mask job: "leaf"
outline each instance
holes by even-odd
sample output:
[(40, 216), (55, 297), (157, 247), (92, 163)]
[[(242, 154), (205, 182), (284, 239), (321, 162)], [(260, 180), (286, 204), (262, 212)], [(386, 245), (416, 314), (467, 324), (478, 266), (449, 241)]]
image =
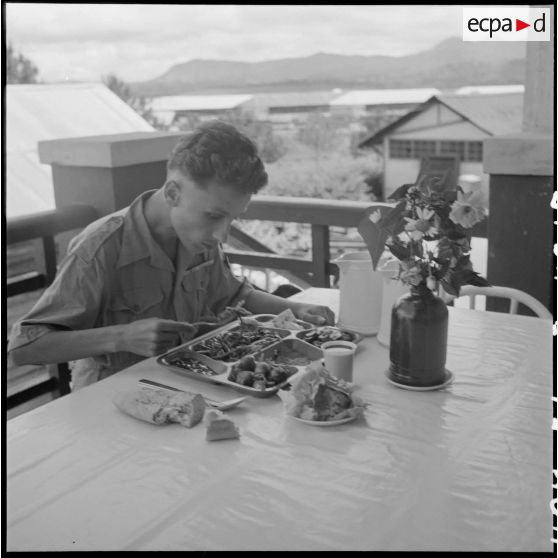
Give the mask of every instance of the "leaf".
[(391, 245), (388, 247), (392, 254), (397, 258), (402, 261), (409, 259), (411, 255), (411, 251), (409, 246), (399, 241), (398, 239), (394, 238)]
[(445, 277), (441, 280), (441, 284), (444, 290), (450, 295), (454, 296), (458, 296), (459, 294), (459, 287), (455, 288), (450, 280), (451, 279), (451, 275)]
[(405, 222), (403, 218), (403, 214), (406, 209), (406, 202), (407, 201), (403, 200), (396, 205), (389, 214), (387, 214), (382, 220), (381, 226), (389, 232), (393, 236), (395, 236), (404, 230)]
[(472, 272), (467, 278), (466, 283), (464, 284), (469, 284), (471, 285), (484, 287), (485, 286), (490, 286), (490, 283), (483, 277), (476, 272)]
[(358, 225), (357, 229), (366, 244), (372, 260), (373, 269), (376, 270), (377, 265), (385, 249), (385, 243), (389, 235), (388, 231), (382, 229), (379, 225), (374, 223), (366, 215)]
[(403, 184), (403, 185), (399, 187), (387, 198), (388, 200), (399, 201), (405, 198), (406, 195), (409, 189), (410, 188), (414, 186), (414, 184)]

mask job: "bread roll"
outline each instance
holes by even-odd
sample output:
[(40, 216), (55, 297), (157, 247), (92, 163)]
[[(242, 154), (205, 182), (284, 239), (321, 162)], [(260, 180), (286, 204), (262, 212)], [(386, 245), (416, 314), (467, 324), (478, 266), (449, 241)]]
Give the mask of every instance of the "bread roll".
[(210, 410), (205, 417), (205, 421), (207, 425), (206, 436), (206, 440), (211, 441), (240, 438), (240, 436), (238, 428), (234, 422), (226, 417), (220, 411)]
[(138, 419), (158, 425), (172, 423), (177, 423), (190, 428), (202, 420), (206, 406), (205, 401), (201, 395), (187, 392), (172, 392), (165, 390), (155, 390), (147, 388), (116, 393), (112, 402), (123, 412)]

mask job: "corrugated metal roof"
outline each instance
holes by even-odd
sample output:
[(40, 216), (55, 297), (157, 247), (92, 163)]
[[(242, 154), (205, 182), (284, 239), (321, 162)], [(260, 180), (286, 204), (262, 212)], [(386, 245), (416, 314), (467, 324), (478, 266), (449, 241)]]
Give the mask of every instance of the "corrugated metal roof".
[(154, 131), (153, 127), (102, 83), (61, 83), (57, 84), (41, 84), (7, 85), (5, 89), (6, 123), (5, 149), (6, 155), (6, 218), (55, 208), (50, 165), (42, 165), (38, 160), (37, 143), (44, 140), (139, 131)]
[(464, 117), (481, 129), (492, 135), (499, 135), (520, 132), (522, 128), (523, 112), (523, 93), (504, 93), (500, 94), (480, 95), (448, 95), (438, 96), (438, 99), (448, 107)]
[(348, 106), (393, 104), (422, 103), (434, 95), (440, 94), (440, 90), (432, 88), (418, 88), (414, 89), (391, 89), (359, 90), (351, 91), (339, 97), (331, 102), (331, 106)]
[(479, 94), (483, 95), (492, 94), (515, 93), (524, 93), (525, 87), (523, 84), (516, 84), (514, 85), (483, 85), (477, 86), (473, 85), (469, 86), (465, 86), (457, 89), (454, 93), (458, 95), (474, 95)]
[(314, 107), (327, 106), (333, 100), (342, 94), (338, 91), (333, 90), (331, 91), (318, 91), (296, 92), (274, 93), (263, 93), (254, 95), (251, 105), (261, 109), (274, 108), (303, 107)]
[(203, 110), (221, 110), (232, 109), (241, 105), (252, 99), (252, 95), (203, 95), (185, 96), (182, 95), (178, 96), (163, 96), (153, 98), (151, 106), (154, 112), (162, 111)]
[(409, 121), (435, 103), (441, 103), (483, 131), (491, 135), (500, 135), (520, 132), (522, 128), (523, 112), (523, 93), (508, 93), (506, 94), (474, 95), (435, 95), (421, 105), (377, 131), (371, 136), (360, 143), (360, 147), (370, 147), (382, 142), (384, 137), (394, 131), (404, 123)]

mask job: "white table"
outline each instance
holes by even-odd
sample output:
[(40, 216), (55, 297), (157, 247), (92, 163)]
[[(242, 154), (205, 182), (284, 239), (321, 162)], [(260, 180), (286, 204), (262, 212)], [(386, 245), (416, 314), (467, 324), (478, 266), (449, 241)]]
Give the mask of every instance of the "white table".
[[(360, 343), (355, 365), (355, 379), (360, 395), (370, 403), (364, 420), (328, 428), (304, 425), (285, 416), (278, 396), (267, 399), (251, 398), (230, 413), (241, 429), (241, 439), (207, 443), (202, 423), (189, 430), (177, 425), (155, 426), (127, 417), (110, 402), (116, 390), (135, 387), (139, 378), (147, 378), (222, 399), (239, 395), (235, 390), (181, 377), (148, 359), (105, 380), (7, 421), (7, 550), (317, 550), (552, 551), (552, 323), (529, 317), (451, 308), (447, 366), (455, 375), (454, 384), (441, 391), (413, 392), (392, 386), (385, 378), (389, 351), (370, 336)], [(336, 309), (338, 291), (311, 288), (296, 298), (330, 303)]]

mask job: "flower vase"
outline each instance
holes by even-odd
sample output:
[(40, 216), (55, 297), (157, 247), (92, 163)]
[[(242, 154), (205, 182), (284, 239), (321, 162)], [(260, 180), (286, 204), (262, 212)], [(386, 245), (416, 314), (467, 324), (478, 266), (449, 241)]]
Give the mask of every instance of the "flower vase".
[(403, 387), (419, 389), (435, 389), (442, 386), (447, 381), (450, 374), (445, 368), (447, 348), (448, 320), (448, 309), (442, 298), (432, 292), (425, 284), (411, 287), (411, 292), (402, 296), (393, 305), (391, 318), (390, 341), (390, 367), (387, 375), (390, 381)]

